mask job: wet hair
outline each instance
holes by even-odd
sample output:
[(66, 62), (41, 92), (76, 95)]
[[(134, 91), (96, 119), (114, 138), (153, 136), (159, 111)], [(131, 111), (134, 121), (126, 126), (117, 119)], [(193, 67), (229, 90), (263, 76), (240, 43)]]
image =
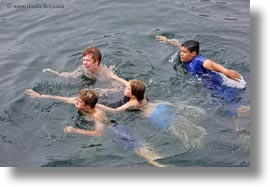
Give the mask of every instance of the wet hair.
[(81, 90), (78, 94), (78, 98), (80, 98), (84, 103), (86, 105), (92, 108), (94, 108), (97, 102), (99, 97), (97, 92), (94, 91), (89, 89), (85, 89)]
[(183, 42), (181, 46), (184, 47), (185, 47), (191, 52), (195, 51), (198, 56), (199, 52), (199, 48), (200, 50), (199, 43), (200, 42), (193, 40), (187, 40), (189, 41), (185, 41), (184, 44)]
[(135, 80), (136, 79), (128, 81), (130, 82), (131, 91), (132, 95), (134, 95), (140, 103), (144, 98), (144, 94), (145, 94), (146, 87), (145, 83), (139, 80)]
[(101, 53), (99, 49), (95, 47), (92, 47), (85, 49), (82, 56), (84, 57), (84, 56), (88, 55), (92, 55), (92, 57), (93, 59), (98, 61), (98, 65), (100, 64), (102, 57)]

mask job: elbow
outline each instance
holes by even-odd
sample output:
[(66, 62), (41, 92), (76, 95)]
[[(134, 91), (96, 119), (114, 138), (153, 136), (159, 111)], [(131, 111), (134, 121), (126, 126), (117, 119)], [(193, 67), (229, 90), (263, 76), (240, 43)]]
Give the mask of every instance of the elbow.
[(114, 114), (117, 114), (121, 112), (121, 109), (115, 109), (111, 112)]

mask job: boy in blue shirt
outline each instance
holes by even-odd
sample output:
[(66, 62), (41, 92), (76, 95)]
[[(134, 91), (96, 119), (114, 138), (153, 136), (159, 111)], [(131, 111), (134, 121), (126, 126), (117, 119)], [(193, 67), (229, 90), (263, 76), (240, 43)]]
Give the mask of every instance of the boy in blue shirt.
[(214, 81), (222, 85), (223, 84), (227, 86), (234, 87), (242, 89), (246, 87), (245, 86), (246, 82), (245, 81), (239, 72), (225, 68), (225, 67), (207, 58), (200, 55), (199, 54), (199, 42), (193, 40), (189, 40), (182, 43), (174, 39), (168, 39), (167, 37), (163, 36), (156, 36), (156, 39), (160, 41), (167, 42), (169, 43), (177, 46), (181, 49), (180, 54), (180, 59), (183, 63), (188, 72), (201, 76), (210, 75), (215, 75), (211, 76)]

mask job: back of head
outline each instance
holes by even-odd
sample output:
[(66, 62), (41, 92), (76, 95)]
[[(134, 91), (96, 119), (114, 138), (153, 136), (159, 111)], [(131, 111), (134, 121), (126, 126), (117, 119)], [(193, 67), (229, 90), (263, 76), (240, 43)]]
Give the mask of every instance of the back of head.
[(92, 57), (93, 59), (98, 61), (98, 65), (100, 64), (102, 57), (101, 53), (99, 49), (95, 47), (92, 47), (85, 49), (82, 56), (84, 57), (84, 56), (88, 55), (92, 55)]
[(191, 52), (195, 51), (197, 54), (198, 56), (200, 48), (199, 46), (199, 42), (194, 40), (187, 40), (189, 41), (185, 41), (184, 44), (183, 42), (181, 46), (184, 47), (185, 47)]
[(144, 95), (145, 93), (146, 87), (145, 83), (139, 80), (135, 80), (136, 79), (128, 81), (130, 82), (130, 84), (132, 95), (134, 95), (137, 99), (139, 102), (143, 100), (144, 99)]
[(78, 96), (84, 103), (84, 104), (92, 108), (94, 108), (97, 102), (99, 97), (97, 92), (94, 91), (89, 89), (85, 89), (81, 90), (78, 94)]

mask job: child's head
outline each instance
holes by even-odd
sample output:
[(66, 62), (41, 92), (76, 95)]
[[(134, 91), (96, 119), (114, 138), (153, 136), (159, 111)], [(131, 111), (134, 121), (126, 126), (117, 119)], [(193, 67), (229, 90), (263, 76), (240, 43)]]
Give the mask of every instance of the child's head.
[(126, 86), (125, 92), (125, 96), (130, 97), (134, 97), (140, 102), (144, 99), (144, 95), (145, 93), (146, 87), (145, 83), (139, 80), (130, 80), (127, 87)]
[(102, 57), (101, 53), (99, 49), (95, 47), (92, 47), (85, 49), (83, 53), (82, 57), (84, 57), (88, 55), (92, 55), (91, 56), (93, 60), (98, 62), (98, 66), (100, 64)]
[(180, 57), (182, 62), (189, 62), (195, 57), (199, 54), (199, 42), (193, 40), (189, 40), (182, 43), (181, 48)]
[(84, 110), (88, 108), (93, 109), (94, 109), (99, 97), (97, 92), (94, 91), (89, 89), (84, 89), (82, 90), (78, 93), (77, 98), (75, 105), (77, 109), (82, 110)]

